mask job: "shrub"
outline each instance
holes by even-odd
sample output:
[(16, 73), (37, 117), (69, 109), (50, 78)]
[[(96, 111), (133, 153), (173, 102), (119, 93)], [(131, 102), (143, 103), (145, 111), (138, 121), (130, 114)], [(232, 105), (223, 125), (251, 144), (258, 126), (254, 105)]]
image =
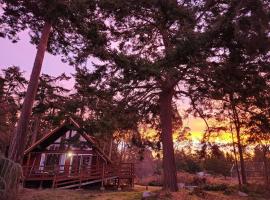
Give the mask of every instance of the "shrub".
[(193, 184), (198, 186), (206, 184), (206, 179), (204, 176), (203, 178), (199, 177), (194, 177), (192, 183)]
[(151, 181), (147, 184), (150, 186), (162, 186), (162, 183), (161, 183), (157, 181)]
[(227, 187), (224, 191), (223, 193), (226, 195), (230, 195), (234, 193), (235, 193), (235, 188), (231, 187)]
[(187, 172), (192, 173), (200, 172), (202, 169), (199, 163), (191, 159), (187, 159), (186, 162), (187, 169), (186, 170)]
[(228, 189), (228, 186), (225, 184), (206, 184), (203, 188), (204, 190), (211, 191), (224, 191)]
[(206, 197), (206, 193), (204, 192), (202, 188), (198, 187), (194, 188), (194, 190), (189, 194), (193, 195), (193, 194), (199, 197), (204, 199)]
[(249, 187), (246, 185), (242, 185), (241, 190), (242, 192), (247, 193), (249, 192)]

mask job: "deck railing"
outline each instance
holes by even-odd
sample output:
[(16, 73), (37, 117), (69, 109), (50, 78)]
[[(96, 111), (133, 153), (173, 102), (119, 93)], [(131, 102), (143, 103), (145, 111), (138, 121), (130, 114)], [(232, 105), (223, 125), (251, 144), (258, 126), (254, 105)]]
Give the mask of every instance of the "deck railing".
[(62, 178), (69, 177), (90, 177), (94, 179), (116, 176), (120, 178), (133, 178), (134, 176), (134, 164), (132, 163), (121, 163), (119, 164), (115, 164), (105, 165), (107, 164), (94, 165), (88, 166), (90, 165), (82, 165), (78, 167), (75, 167), (71, 165), (57, 165), (35, 166), (23, 166), (23, 172), (25, 179), (31, 179), (35, 180), (44, 179), (53, 179), (56, 177), (55, 176), (60, 179)]

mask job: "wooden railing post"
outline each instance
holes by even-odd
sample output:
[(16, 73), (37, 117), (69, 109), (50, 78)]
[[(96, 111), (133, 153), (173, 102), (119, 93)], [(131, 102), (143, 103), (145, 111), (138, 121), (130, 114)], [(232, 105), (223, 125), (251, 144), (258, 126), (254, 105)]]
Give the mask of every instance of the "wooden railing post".
[(58, 165), (58, 167), (57, 165), (55, 169), (54, 167), (54, 176), (52, 188), (56, 188), (56, 183), (58, 178), (58, 174), (60, 174), (60, 167), (63, 165)]
[(79, 188), (81, 188), (82, 180), (82, 174), (80, 172), (79, 177)]
[(55, 189), (56, 183), (56, 178), (57, 180), (56, 175), (55, 173), (53, 181), (52, 188)]

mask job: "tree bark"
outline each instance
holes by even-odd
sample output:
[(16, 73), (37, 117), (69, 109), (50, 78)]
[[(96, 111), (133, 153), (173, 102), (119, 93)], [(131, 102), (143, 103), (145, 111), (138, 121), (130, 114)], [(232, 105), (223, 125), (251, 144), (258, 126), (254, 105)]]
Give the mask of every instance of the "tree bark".
[(172, 130), (172, 103), (173, 89), (169, 89), (169, 90), (162, 91), (160, 95), (160, 115), (161, 133), (161, 137), (163, 153), (163, 171), (164, 179), (163, 188), (164, 190), (168, 190), (174, 192), (178, 190), (177, 183), (177, 178), (175, 162), (174, 151), (173, 143)]
[(268, 147), (267, 146), (263, 146), (263, 159), (264, 167), (265, 181), (265, 185), (268, 189), (269, 185), (269, 176), (268, 167), (269, 169), (267, 155), (268, 151)]
[(110, 141), (109, 153), (109, 157), (111, 160), (112, 156), (112, 148), (113, 142), (113, 138), (112, 135)]
[(240, 160), (241, 175), (242, 179), (242, 184), (246, 185), (247, 183), (247, 179), (246, 175), (245, 164), (243, 156), (243, 148), (242, 146), (240, 133), (241, 125), (237, 110), (235, 104), (233, 96), (233, 94), (230, 94), (230, 99), (233, 115), (234, 120), (234, 124), (236, 131), (237, 144)]
[(27, 131), (30, 118), (32, 110), (32, 108), (35, 98), (38, 86), (39, 78), (46, 49), (47, 49), (48, 41), (52, 26), (50, 23), (46, 22), (44, 25), (41, 35), (40, 41), (37, 48), (37, 51), (29, 83), (24, 101), (20, 117), (12, 139), (9, 151), (9, 158), (16, 162), (21, 164), (22, 162), (24, 151), (26, 146), (27, 138)]
[(39, 129), (40, 123), (40, 119), (37, 117), (35, 117), (34, 124), (34, 128), (31, 139), (31, 143), (29, 144), (33, 145), (37, 140)]
[(236, 150), (235, 145), (233, 131), (231, 127), (232, 142), (233, 144), (233, 150), (235, 162), (237, 174), (239, 186), (239, 190), (241, 188), (242, 182), (241, 183), (241, 178), (238, 166), (238, 162)]
[(242, 182), (244, 185), (247, 184), (247, 180), (246, 175), (245, 165), (243, 155), (243, 150), (241, 142), (240, 133), (240, 131), (236, 131), (237, 135), (237, 143), (239, 154), (240, 160), (241, 174), (242, 178)]

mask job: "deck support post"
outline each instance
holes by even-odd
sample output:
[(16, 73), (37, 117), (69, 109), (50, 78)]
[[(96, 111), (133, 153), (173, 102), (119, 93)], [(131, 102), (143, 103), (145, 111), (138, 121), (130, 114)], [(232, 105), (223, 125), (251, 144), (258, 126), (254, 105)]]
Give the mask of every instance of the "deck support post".
[(103, 191), (105, 190), (104, 184), (104, 180), (105, 170), (104, 163), (102, 163), (102, 178), (100, 190)]
[(121, 191), (120, 182), (120, 178), (118, 177), (117, 190), (120, 191)]
[(55, 189), (56, 183), (56, 175), (54, 175), (53, 184), (52, 185), (52, 189)]
[(25, 188), (26, 186), (26, 182), (24, 177), (22, 180), (22, 188)]
[(43, 181), (44, 180), (41, 180), (39, 186), (40, 191), (42, 189)]
[(130, 173), (131, 179), (131, 187), (134, 188), (134, 178), (135, 168), (134, 163), (131, 163), (131, 175)]
[(82, 182), (82, 174), (80, 172), (79, 179), (79, 189), (81, 189), (81, 188), (82, 184), (81, 186)]
[(29, 170), (30, 161), (31, 153), (29, 153), (27, 157), (27, 164), (26, 168), (25, 172), (26, 170), (25, 176), (29, 176), (30, 174), (30, 168)]

